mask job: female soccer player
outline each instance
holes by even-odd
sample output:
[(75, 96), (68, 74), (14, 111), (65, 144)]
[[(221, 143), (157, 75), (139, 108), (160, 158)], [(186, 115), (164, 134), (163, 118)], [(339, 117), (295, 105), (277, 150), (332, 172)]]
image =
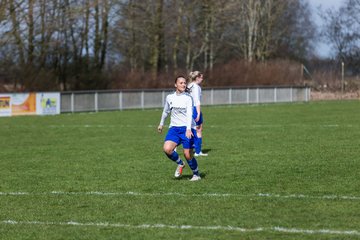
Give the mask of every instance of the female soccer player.
[(193, 102), (191, 96), (186, 91), (186, 78), (180, 76), (175, 79), (175, 85), (176, 91), (166, 97), (166, 101), (158, 128), (158, 132), (162, 133), (164, 122), (167, 117), (171, 112), (170, 126), (164, 142), (163, 149), (168, 158), (177, 163), (178, 165), (175, 172), (175, 177), (178, 178), (182, 176), (182, 172), (185, 165), (176, 151), (174, 151), (177, 145), (181, 144), (183, 145), (184, 155), (187, 162), (193, 173), (193, 177), (189, 181), (197, 181), (201, 179), (198, 169), (197, 161), (193, 156), (192, 147), (194, 143), (194, 139), (196, 138), (195, 123), (192, 117), (193, 107)]
[(198, 71), (193, 71), (195, 72), (190, 72), (189, 77), (189, 81), (188, 88), (191, 95), (193, 99), (194, 103), (193, 117), (196, 123), (196, 127), (197, 137), (195, 140), (195, 156), (207, 156), (208, 154), (203, 153), (202, 150), (202, 141), (203, 119), (203, 115), (201, 111), (201, 89), (200, 84), (202, 83), (203, 79), (203, 75), (202, 73)]

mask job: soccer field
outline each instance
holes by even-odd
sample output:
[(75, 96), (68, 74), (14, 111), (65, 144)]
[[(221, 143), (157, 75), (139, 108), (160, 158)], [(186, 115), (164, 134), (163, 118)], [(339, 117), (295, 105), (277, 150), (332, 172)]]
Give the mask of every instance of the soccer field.
[(183, 179), (178, 180), (173, 177), (176, 166), (161, 151), (167, 127), (162, 135), (156, 132), (162, 110), (125, 111), (72, 114), (0, 118), (0, 239), (212, 239), (360, 239), (360, 233), (360, 140), (360, 101), (329, 101), (325, 102), (204, 107), (203, 112), (205, 118), (203, 148), (210, 156), (197, 158), (203, 180), (190, 183), (191, 172), (189, 167), (185, 167)]

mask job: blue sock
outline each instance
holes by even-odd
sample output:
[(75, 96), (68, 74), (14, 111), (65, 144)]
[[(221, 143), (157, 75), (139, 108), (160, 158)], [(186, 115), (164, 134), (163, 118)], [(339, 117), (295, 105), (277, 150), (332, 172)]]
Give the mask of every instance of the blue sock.
[(187, 162), (189, 166), (195, 175), (199, 175), (197, 160), (193, 157), (191, 160), (187, 160)]
[(165, 153), (169, 159), (170, 159), (180, 165), (184, 164), (183, 163), (183, 162), (180, 158), (177, 152), (175, 151), (173, 151), (171, 155), (169, 155)]
[(195, 141), (195, 153), (199, 154), (201, 152), (202, 144), (202, 138), (196, 138)]

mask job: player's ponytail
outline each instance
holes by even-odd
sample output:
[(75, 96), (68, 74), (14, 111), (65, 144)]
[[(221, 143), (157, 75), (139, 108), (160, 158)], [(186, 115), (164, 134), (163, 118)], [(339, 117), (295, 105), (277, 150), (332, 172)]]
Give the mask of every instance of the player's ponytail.
[(190, 72), (188, 77), (189, 81), (190, 82), (195, 81), (193, 80), (197, 80), (195, 79), (203, 74), (199, 71), (193, 71), (191, 72)]

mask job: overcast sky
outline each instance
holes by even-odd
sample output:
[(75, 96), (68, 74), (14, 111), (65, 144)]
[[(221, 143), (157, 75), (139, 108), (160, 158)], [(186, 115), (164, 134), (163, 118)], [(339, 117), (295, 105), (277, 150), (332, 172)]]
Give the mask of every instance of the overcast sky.
[[(323, 11), (327, 9), (333, 9), (337, 10), (345, 1), (346, 0), (308, 0), (309, 3), (312, 9), (314, 20), (319, 24), (317, 24), (319, 28), (320, 28), (322, 24), (321, 19), (318, 15), (318, 7), (320, 6)], [(320, 41), (318, 41), (318, 43), (316, 47), (317, 51), (317, 55), (323, 57), (328, 57), (332, 55), (331, 49), (329, 45)]]

